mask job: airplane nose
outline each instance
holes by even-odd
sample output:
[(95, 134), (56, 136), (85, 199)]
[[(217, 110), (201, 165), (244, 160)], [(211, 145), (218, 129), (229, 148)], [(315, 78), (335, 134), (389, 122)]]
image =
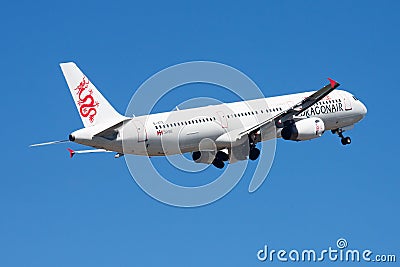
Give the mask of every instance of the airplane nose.
[(365, 117), (365, 116), (367, 113), (367, 109), (365, 105), (361, 102), (360, 101), (361, 108), (361, 112), (363, 117)]

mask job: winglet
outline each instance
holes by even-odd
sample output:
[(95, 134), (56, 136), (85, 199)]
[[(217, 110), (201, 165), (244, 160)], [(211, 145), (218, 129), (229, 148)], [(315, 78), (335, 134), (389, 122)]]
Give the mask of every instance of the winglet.
[(330, 78), (328, 78), (329, 82), (330, 82), (331, 88), (335, 89), (336, 88), (340, 85), (339, 83)]
[(70, 158), (72, 158), (74, 156), (75, 152), (75, 151), (69, 148), (67, 148), (70, 154)]

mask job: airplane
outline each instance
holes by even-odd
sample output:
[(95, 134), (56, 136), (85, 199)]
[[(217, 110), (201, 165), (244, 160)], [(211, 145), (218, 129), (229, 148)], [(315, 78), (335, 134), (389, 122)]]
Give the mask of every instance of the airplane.
[(134, 117), (124, 116), (117, 112), (98, 90), (85, 74), (72, 62), (60, 63), (60, 66), (82, 121), (84, 128), (72, 132), (67, 140), (49, 142), (31, 145), (38, 146), (68, 142), (73, 142), (94, 148), (95, 149), (76, 151), (69, 149), (71, 159), (75, 154), (102, 152), (114, 152), (116, 158), (129, 154), (140, 155), (148, 157), (190, 153), (194, 162), (198, 163), (211, 164), (220, 169), (224, 168), (226, 162), (231, 164), (243, 160), (256, 160), (260, 154), (260, 150), (256, 147), (257, 143), (276, 138), (294, 141), (303, 141), (321, 137), (325, 131), (329, 131), (339, 136), (343, 145), (347, 145), (351, 143), (350, 137), (344, 137), (343, 132), (351, 129), (366, 116), (367, 110), (364, 104), (349, 92), (341, 90), (334, 90), (341, 84), (329, 78), (329, 83), (318, 91), (299, 93), (266, 98), (207, 106)]

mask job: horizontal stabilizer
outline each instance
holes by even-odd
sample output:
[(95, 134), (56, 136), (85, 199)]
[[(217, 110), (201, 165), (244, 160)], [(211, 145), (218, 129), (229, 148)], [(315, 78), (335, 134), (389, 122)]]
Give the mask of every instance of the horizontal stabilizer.
[(70, 140), (62, 140), (58, 141), (54, 141), (42, 143), (34, 144), (28, 146), (30, 147), (35, 147), (49, 145), (55, 144), (66, 143), (70, 142)]
[(68, 149), (68, 150), (70, 154), (70, 158), (71, 158), (76, 154), (83, 154), (92, 153), (109, 152), (113, 152), (115, 151), (111, 151), (103, 149), (98, 149), (84, 150), (80, 150), (76, 151), (69, 148)]

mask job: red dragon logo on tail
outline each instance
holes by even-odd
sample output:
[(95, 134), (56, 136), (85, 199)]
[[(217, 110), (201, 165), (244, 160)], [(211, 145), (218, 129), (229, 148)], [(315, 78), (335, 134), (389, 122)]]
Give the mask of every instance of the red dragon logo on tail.
[[(78, 95), (78, 99), (77, 104), (79, 105), (80, 109), (79, 109), (81, 116), (85, 117), (89, 117), (90, 124), (91, 123), (93, 123), (95, 115), (97, 114), (97, 110), (95, 109), (99, 106), (98, 102), (94, 100), (93, 95), (92, 97), (93, 91), (90, 89), (88, 89), (90, 81), (84, 79), (87, 77), (83, 77), (83, 79), (78, 86), (73, 90), (77, 90), (76, 94)], [(86, 95), (85, 96), (81, 95), (85, 92), (83, 91), (87, 91)]]

